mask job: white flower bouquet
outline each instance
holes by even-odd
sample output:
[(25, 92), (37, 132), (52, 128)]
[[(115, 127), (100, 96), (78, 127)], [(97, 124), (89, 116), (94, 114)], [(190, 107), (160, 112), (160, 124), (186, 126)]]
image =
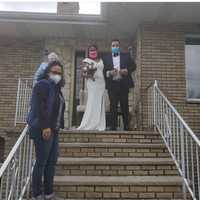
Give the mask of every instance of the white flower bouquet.
[(83, 76), (88, 79), (93, 79), (91, 80), (95, 81), (94, 75), (97, 70), (96, 64), (90, 59), (87, 58), (82, 61), (82, 66)]

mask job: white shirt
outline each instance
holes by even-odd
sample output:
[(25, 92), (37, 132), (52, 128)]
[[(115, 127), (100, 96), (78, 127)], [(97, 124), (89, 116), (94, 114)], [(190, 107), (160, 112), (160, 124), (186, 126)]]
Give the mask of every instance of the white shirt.
[(114, 68), (118, 70), (120, 70), (120, 53), (119, 55), (114, 57), (114, 55), (112, 55), (113, 65)]
[[(118, 56), (114, 56), (112, 53), (112, 57), (113, 65), (114, 69), (117, 69), (118, 73), (120, 70), (120, 53)], [(121, 75), (119, 73), (117, 76), (113, 77), (113, 80), (117, 80), (121, 79)], [(110, 74), (110, 70), (109, 72), (108, 70), (106, 76), (108, 77), (112, 76)]]
[(115, 68), (117, 71), (117, 75), (113, 77), (113, 80), (120, 80), (122, 78), (119, 72), (120, 70), (120, 54), (117, 55), (119, 56), (116, 56), (112, 55), (113, 63), (114, 70)]

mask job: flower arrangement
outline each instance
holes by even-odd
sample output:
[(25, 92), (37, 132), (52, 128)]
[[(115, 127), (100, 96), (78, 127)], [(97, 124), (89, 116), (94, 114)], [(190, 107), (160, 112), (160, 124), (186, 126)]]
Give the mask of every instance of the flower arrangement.
[(95, 81), (94, 75), (97, 69), (95, 63), (93, 62), (89, 59), (84, 59), (82, 62), (82, 68), (83, 76), (88, 79), (93, 79), (91, 80)]

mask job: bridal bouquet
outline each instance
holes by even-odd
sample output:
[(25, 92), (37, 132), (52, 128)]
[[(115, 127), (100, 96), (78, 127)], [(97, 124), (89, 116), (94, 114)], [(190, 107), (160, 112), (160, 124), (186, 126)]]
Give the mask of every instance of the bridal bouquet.
[(94, 75), (97, 69), (97, 68), (94, 62), (90, 59), (87, 58), (83, 60), (82, 63), (82, 67), (83, 75), (84, 77), (92, 79), (94, 82), (95, 80)]

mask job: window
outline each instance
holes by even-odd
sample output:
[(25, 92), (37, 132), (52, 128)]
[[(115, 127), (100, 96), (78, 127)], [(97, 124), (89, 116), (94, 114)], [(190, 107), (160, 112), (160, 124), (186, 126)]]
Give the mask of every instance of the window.
[(200, 103), (200, 36), (198, 37), (194, 37), (186, 38), (185, 43), (185, 57), (186, 71), (186, 75), (187, 93), (187, 100), (191, 102), (195, 102), (199, 101)]

